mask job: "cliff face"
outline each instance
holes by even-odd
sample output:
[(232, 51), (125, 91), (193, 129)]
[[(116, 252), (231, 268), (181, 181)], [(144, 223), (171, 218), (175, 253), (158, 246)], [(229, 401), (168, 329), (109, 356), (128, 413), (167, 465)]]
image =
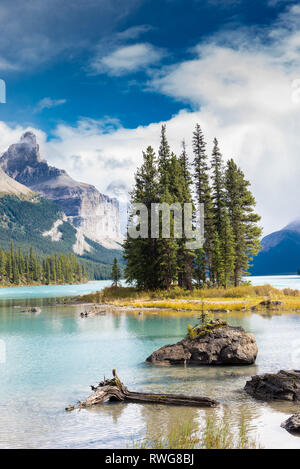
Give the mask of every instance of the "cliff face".
[(82, 234), (94, 241), (99, 243), (108, 248), (119, 248), (122, 241), (120, 230), (118, 201), (100, 193), (94, 186), (76, 181), (69, 176), (65, 171), (48, 165), (46, 161), (42, 160), (35, 135), (27, 131), (21, 138), (19, 143), (11, 145), (0, 159), (0, 164), (7, 175), (36, 192), (53, 201), (63, 210), (67, 217), (69, 222), (79, 229)]

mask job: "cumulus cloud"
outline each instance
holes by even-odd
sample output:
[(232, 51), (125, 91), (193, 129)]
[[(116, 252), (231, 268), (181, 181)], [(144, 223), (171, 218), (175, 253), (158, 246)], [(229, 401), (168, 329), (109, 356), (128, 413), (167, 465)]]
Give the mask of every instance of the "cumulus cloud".
[(118, 76), (137, 72), (157, 63), (160, 61), (164, 54), (162, 50), (147, 43), (138, 43), (121, 47), (115, 50), (108, 55), (98, 58), (100, 57), (95, 58), (90, 68), (96, 73), (106, 73), (112, 76)]
[[(281, 227), (300, 215), (300, 186), (299, 182), (300, 166), (300, 116), (300, 57), (298, 51), (300, 44), (300, 34), (298, 27), (300, 16), (300, 6), (293, 5), (274, 24), (272, 28), (255, 32), (243, 30), (216, 36), (197, 46), (191, 53), (191, 58), (173, 66), (164, 68), (152, 76), (149, 87), (174, 99), (188, 102), (192, 110), (183, 110), (166, 122), (169, 141), (175, 152), (179, 152), (182, 137), (186, 138), (190, 155), (192, 131), (196, 122), (200, 123), (206, 136), (210, 153), (213, 139), (217, 135), (225, 158), (235, 158), (251, 182), (257, 201), (257, 210), (263, 217), (262, 223), (266, 233)], [(141, 163), (143, 149), (150, 145), (157, 149), (159, 144), (161, 122), (130, 129), (124, 128), (120, 122), (110, 119), (100, 120), (83, 119), (75, 126), (64, 124), (57, 125), (53, 139), (46, 141), (44, 133), (39, 133), (43, 154), (51, 163), (64, 168), (75, 178), (92, 183), (104, 192), (112, 180), (128, 187), (132, 184), (136, 167)], [(0, 124), (0, 149), (17, 140), (24, 129), (10, 127)]]
[(66, 99), (54, 99), (47, 97), (45, 97), (37, 103), (37, 105), (35, 109), (35, 112), (40, 112), (45, 109), (50, 109), (61, 105), (66, 103)]

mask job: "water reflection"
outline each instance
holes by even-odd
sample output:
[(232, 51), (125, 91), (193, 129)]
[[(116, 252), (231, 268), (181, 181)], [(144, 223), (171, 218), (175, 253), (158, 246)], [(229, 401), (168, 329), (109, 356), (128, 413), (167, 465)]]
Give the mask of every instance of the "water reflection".
[[(169, 429), (177, 422), (187, 419), (194, 427), (202, 428), (207, 416), (224, 414), (234, 432), (238, 432), (242, 415), (254, 436), (258, 435), (261, 445), (265, 447), (300, 447), (300, 440), (279, 427), (281, 422), (297, 410), (295, 404), (282, 402), (268, 403), (256, 401), (246, 394), (243, 389), (246, 381), (251, 375), (295, 367), (290, 345), (299, 341), (300, 315), (288, 314), (266, 318), (257, 314), (250, 315), (234, 314), (228, 317), (230, 324), (242, 326), (256, 335), (259, 348), (257, 364), (249, 367), (157, 367), (145, 363), (146, 357), (159, 347), (168, 343), (175, 343), (185, 335), (188, 322), (196, 321), (196, 317), (173, 317), (169, 316), (112, 314), (91, 318), (80, 318), (81, 307), (52, 305), (49, 300), (39, 299), (36, 304), (41, 305), (42, 311), (39, 315), (21, 313), (10, 300), (0, 307), (0, 338), (6, 340), (7, 362), (0, 365), (0, 410), (1, 416), (0, 447), (70, 447), (75, 448), (128, 447), (132, 440), (143, 439), (146, 434), (155, 433), (158, 428)], [(181, 393), (210, 396), (220, 402), (220, 407), (216, 410), (119, 403), (107, 404), (91, 409), (65, 413), (63, 408), (85, 398), (90, 392), (89, 385), (98, 383), (105, 375), (110, 377), (112, 368), (116, 368), (121, 379), (130, 389), (139, 391)]]

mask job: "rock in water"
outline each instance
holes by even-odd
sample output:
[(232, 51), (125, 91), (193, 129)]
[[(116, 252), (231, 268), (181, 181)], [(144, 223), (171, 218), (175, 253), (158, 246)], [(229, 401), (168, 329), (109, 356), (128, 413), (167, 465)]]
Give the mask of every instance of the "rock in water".
[(245, 389), (247, 393), (256, 398), (262, 400), (277, 400), (300, 401), (300, 370), (282, 370), (277, 373), (271, 374), (266, 374), (253, 376), (245, 385)]
[(300, 413), (297, 413), (293, 415), (281, 424), (281, 427), (285, 428), (287, 431), (292, 432), (300, 433)]
[(167, 345), (152, 353), (147, 359), (147, 361), (156, 364), (168, 364), (172, 365), (188, 363), (196, 365), (250, 365), (254, 363), (256, 359), (258, 351), (256, 340), (254, 335), (250, 333), (246, 333), (243, 328), (238, 327), (225, 326), (216, 329), (210, 332), (203, 333), (194, 339), (186, 338), (179, 342), (173, 345)]
[(39, 313), (41, 312), (41, 308), (37, 307), (29, 307), (24, 309), (20, 312), (25, 313), (30, 313), (28, 312), (35, 313)]

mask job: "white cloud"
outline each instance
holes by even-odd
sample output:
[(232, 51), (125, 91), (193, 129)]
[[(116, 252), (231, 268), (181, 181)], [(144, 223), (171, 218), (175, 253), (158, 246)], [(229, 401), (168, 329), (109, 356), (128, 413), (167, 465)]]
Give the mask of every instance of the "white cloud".
[[(175, 152), (179, 152), (181, 139), (185, 136), (191, 153), (191, 135), (196, 121), (202, 125), (210, 151), (214, 135), (218, 137), (224, 157), (234, 157), (250, 181), (257, 200), (257, 210), (263, 217), (262, 223), (266, 233), (279, 228), (300, 215), (300, 158), (300, 105), (297, 92), (292, 86), (300, 76), (300, 56), (297, 51), (300, 45), (300, 33), (298, 27), (300, 16), (300, 6), (294, 6), (274, 24), (273, 28), (255, 35), (250, 31), (242, 31), (212, 38), (209, 42), (196, 46), (191, 59), (165, 69), (158, 75), (154, 75), (149, 85), (159, 92), (192, 105), (193, 111), (182, 110), (167, 122), (168, 139)], [(92, 183), (104, 192), (111, 181), (124, 182), (125, 186), (132, 185), (135, 169), (141, 163), (141, 151), (150, 144), (158, 149), (161, 122), (130, 129), (123, 128), (119, 122), (114, 120), (97, 121), (83, 118), (76, 126), (58, 125), (55, 132), (55, 138), (46, 143), (44, 133), (39, 134), (43, 154), (51, 163), (64, 168), (77, 179)], [(2, 123), (0, 127), (0, 150), (4, 150), (10, 143), (17, 141), (24, 128), (12, 129)]]
[(112, 52), (108, 55), (101, 57), (95, 58), (91, 65), (91, 68), (94, 73), (107, 73), (112, 76), (118, 76), (133, 73), (145, 69), (150, 66), (155, 64), (160, 61), (164, 54), (162, 50), (153, 46), (153, 45), (146, 43), (139, 43), (120, 47)]
[(37, 103), (37, 105), (35, 109), (35, 112), (40, 112), (45, 109), (48, 109), (56, 107), (66, 103), (66, 99), (54, 99), (47, 97), (45, 97)]

